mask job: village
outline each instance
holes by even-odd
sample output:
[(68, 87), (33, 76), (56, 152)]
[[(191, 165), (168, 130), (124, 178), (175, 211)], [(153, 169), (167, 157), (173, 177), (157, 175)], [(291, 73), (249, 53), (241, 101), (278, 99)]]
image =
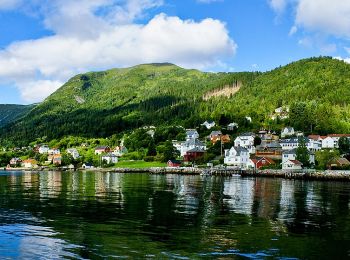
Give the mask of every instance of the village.
[[(214, 121), (207, 120), (197, 128), (205, 129), (200, 136), (198, 129), (181, 129), (184, 133), (184, 140), (167, 140), (172, 144), (170, 156), (164, 163), (164, 167), (204, 167), (208, 168), (217, 167), (224, 167), (228, 169), (246, 170), (279, 169), (286, 171), (300, 171), (304, 169), (340, 169), (344, 170), (350, 168), (350, 162), (347, 157), (350, 147), (350, 134), (329, 134), (325, 136), (317, 135), (310, 135), (306, 136), (292, 127), (284, 127), (279, 134), (270, 130), (262, 129), (256, 133), (250, 132), (238, 133), (239, 125), (234, 122), (228, 124), (224, 127), (216, 125)], [(45, 144), (35, 144), (34, 147), (14, 148), (14, 150), (30, 150), (30, 154), (35, 156), (26, 158), (14, 157), (9, 161), (6, 169), (39, 169), (57, 168), (65, 170), (110, 168), (115, 167), (126, 167), (125, 161), (136, 161), (129, 156), (128, 148), (122, 139), (118, 146), (99, 145), (95, 146), (84, 143), (76, 147), (70, 147), (62, 150)], [(151, 126), (142, 128), (150, 138), (154, 138), (156, 127)], [(144, 161), (152, 161), (158, 157), (145, 156)], [(81, 156), (81, 151), (90, 152), (90, 156)], [(275, 110), (280, 116), (284, 116), (283, 111)], [(246, 121), (251, 121), (251, 117), (246, 117)], [(228, 132), (235, 132), (238, 134), (228, 134)], [(124, 166), (119, 166), (122, 160)], [(212, 151), (216, 148), (216, 153)]]

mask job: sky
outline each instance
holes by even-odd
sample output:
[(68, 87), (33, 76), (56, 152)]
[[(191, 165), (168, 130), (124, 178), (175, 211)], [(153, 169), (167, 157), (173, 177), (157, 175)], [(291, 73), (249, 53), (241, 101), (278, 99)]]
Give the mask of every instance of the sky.
[(205, 71), (228, 71), (232, 72), (247, 71), (267, 71), (300, 59), (315, 56), (325, 55), (350, 62), (350, 0), (153, 0), (0, 0), (0, 104), (28, 104), (40, 102), (60, 87), (70, 78), (79, 73), (131, 66), (143, 63), (162, 62), (170, 62), (185, 68), (193, 68)]

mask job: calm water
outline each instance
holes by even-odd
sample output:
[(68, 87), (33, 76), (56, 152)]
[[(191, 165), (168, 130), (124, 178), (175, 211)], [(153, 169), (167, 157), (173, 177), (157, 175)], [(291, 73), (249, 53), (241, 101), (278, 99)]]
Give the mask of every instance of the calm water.
[(64, 173), (56, 172), (42, 173), (0, 172), (0, 259), (61, 259), (141, 258), (152, 259), (263, 259), (267, 258), (312, 259), (345, 259), (350, 257), (350, 183), (306, 182), (279, 179), (227, 178), (194, 176), (100, 173)]

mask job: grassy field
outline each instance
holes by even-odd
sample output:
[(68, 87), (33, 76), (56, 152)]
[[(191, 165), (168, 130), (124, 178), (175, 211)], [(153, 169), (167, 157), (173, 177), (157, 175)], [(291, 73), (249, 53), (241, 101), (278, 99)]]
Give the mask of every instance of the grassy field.
[(156, 162), (135, 161), (134, 161), (119, 161), (115, 166), (115, 167), (126, 168), (141, 168), (158, 167), (165, 167), (167, 166), (166, 163)]

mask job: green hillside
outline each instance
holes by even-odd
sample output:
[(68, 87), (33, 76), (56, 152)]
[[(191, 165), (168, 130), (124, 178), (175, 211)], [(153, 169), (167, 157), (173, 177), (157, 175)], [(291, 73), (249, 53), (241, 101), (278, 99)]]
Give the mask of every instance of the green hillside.
[(34, 106), (32, 105), (27, 105), (29, 106), (24, 105), (4, 104), (0, 104), (0, 127), (4, 126), (20, 118), (30, 111)]
[[(146, 64), (124, 69), (114, 69), (103, 72), (92, 72), (75, 76), (42, 103), (37, 106), (24, 118), (1, 129), (1, 137), (13, 142), (29, 142), (38, 137), (46, 136), (51, 139), (69, 135), (92, 137), (105, 137), (145, 125), (173, 125), (180, 124), (186, 127), (194, 127), (208, 118), (224, 124), (229, 121), (239, 122), (241, 130), (246, 129), (256, 130), (263, 126), (277, 130), (284, 125), (293, 125), (299, 130), (318, 133), (337, 132), (350, 132), (350, 65), (338, 60), (326, 57), (301, 60), (265, 73), (206, 73), (195, 70), (187, 70), (171, 64)], [(274, 109), (282, 105), (290, 107), (290, 119), (273, 121), (269, 118)], [(245, 116), (252, 116), (253, 124), (246, 123)]]

